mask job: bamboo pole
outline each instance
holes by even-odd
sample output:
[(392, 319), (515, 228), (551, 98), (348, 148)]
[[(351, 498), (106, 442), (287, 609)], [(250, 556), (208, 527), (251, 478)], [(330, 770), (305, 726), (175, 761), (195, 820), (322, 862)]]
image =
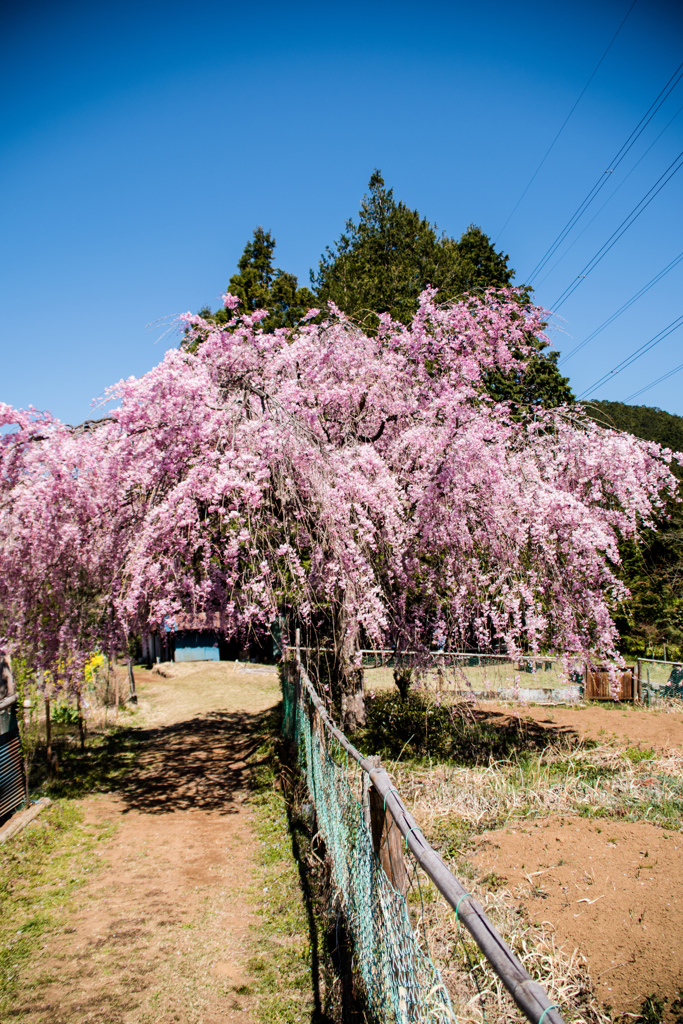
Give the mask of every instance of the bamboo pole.
[(513, 952), (490, 922), (479, 903), (468, 893), (425, 839), (417, 823), (403, 803), (385, 770), (377, 767), (360, 753), (330, 719), (301, 662), (297, 659), (301, 684), (319, 713), (328, 731), (350, 755), (364, 769), (404, 838), (406, 847), (410, 849), (418, 863), (456, 912), (457, 919), (466, 927), (519, 1008), (533, 1024), (543, 1021), (549, 1024), (565, 1024), (556, 1005), (551, 1003), (543, 987), (530, 976)]

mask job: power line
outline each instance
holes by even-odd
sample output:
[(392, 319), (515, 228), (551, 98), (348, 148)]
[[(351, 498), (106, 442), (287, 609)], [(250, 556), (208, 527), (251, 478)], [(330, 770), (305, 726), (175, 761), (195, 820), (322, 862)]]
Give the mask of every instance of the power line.
[(683, 260), (683, 251), (674, 259), (605, 321), (598, 327), (585, 339), (559, 360), (558, 365), (562, 365), (582, 349), (613, 322), (652, 287), (662, 279)]
[(683, 76), (683, 62), (682, 62), (655, 99), (611, 162), (611, 167), (602, 174), (531, 273), (527, 279), (527, 283), (531, 284), (533, 280), (553, 255), (586, 210), (594, 200), (622, 161)]
[(536, 169), (497, 236), (495, 241), (496, 243), (511, 220), (559, 138), (582, 98), (610, 50), (637, 1), (634, 0), (630, 7), (585, 85)]
[(578, 397), (583, 400), (604, 383), (618, 373), (629, 366), (634, 362), (653, 348), (672, 333), (683, 325), (683, 314), (651, 339), (645, 343), (627, 357), (620, 363), (588, 388)]
[(683, 110), (683, 106), (681, 106), (646, 150), (596, 213), (559, 258), (536, 285), (537, 288), (541, 286), (565, 258), (587, 230), (627, 181), (650, 151), (681, 113)]
[(551, 307), (555, 312), (566, 301), (579, 285), (598, 264), (652, 201), (683, 165), (683, 150), (674, 160), (646, 194), (627, 216), (569, 286), (565, 290)]
[(626, 399), (626, 402), (630, 402), (634, 398), (638, 397), (642, 394), (658, 384), (661, 383), (683, 369), (683, 362), (676, 367), (649, 384), (635, 392)]

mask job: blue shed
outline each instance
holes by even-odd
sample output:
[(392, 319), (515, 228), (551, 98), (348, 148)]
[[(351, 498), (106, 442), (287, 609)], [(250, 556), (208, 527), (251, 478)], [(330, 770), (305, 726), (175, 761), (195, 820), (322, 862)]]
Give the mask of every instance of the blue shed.
[(216, 661), (220, 660), (218, 640), (218, 635), (215, 631), (203, 629), (205, 630), (181, 630), (175, 633), (174, 642), (175, 651), (174, 658), (175, 662), (194, 661)]

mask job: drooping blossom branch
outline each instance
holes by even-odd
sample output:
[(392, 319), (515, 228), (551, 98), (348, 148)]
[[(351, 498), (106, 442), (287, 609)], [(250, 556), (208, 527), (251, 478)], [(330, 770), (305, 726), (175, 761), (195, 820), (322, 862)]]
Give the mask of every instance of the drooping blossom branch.
[(167, 353), (161, 364), (139, 379), (121, 381), (107, 392), (118, 406), (108, 417), (74, 430), (43, 414), (0, 406), (0, 603), (0, 630), (40, 668), (76, 675), (90, 650), (120, 648), (129, 634), (204, 612), (218, 619), (226, 636), (267, 624), (283, 609), (305, 621), (325, 621), (334, 632), (341, 666), (351, 667), (360, 642), (409, 648), (439, 645), (612, 659), (617, 654), (613, 610), (627, 595), (616, 574), (619, 537), (636, 537), (675, 486), (668, 465), (672, 453), (591, 423), (579, 411), (551, 410), (523, 422), (486, 396), (485, 377), (494, 369), (523, 371), (530, 338), (541, 336), (545, 311), (518, 303), (513, 291), (441, 306), (427, 289), (410, 328), (382, 316), (373, 337), (332, 307), (325, 322), (265, 334), (258, 315), (234, 316), (226, 327), (187, 313), (181, 327), (192, 344)]

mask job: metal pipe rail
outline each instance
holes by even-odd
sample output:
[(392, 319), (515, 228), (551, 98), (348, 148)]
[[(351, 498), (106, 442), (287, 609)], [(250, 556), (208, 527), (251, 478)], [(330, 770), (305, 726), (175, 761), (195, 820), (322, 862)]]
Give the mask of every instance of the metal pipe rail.
[(429, 845), (416, 822), (393, 787), (389, 776), (383, 768), (377, 768), (355, 748), (330, 718), (298, 656), (296, 662), (301, 682), (328, 731), (368, 775), (390, 812), (406, 843), (418, 863), (456, 912), (456, 918), (464, 924), (519, 1008), (533, 1024), (565, 1024), (556, 1004), (551, 1003), (542, 985), (534, 981), (488, 919), (483, 909), (454, 876), (438, 853)]
[[(451, 651), (438, 649), (425, 652), (414, 650), (398, 651), (394, 649), (359, 649), (357, 653), (377, 656), (386, 655), (402, 657), (416, 656), (423, 657), (427, 655), (434, 658), (441, 657), (449, 657), (459, 659), (478, 657), (480, 658), (495, 659), (511, 662), (521, 661), (534, 662), (559, 661), (560, 655), (533, 655), (521, 654), (517, 657), (511, 657), (506, 654), (499, 654), (484, 652)], [(304, 651), (333, 654), (335, 653), (333, 649), (301, 646), (297, 650)]]

